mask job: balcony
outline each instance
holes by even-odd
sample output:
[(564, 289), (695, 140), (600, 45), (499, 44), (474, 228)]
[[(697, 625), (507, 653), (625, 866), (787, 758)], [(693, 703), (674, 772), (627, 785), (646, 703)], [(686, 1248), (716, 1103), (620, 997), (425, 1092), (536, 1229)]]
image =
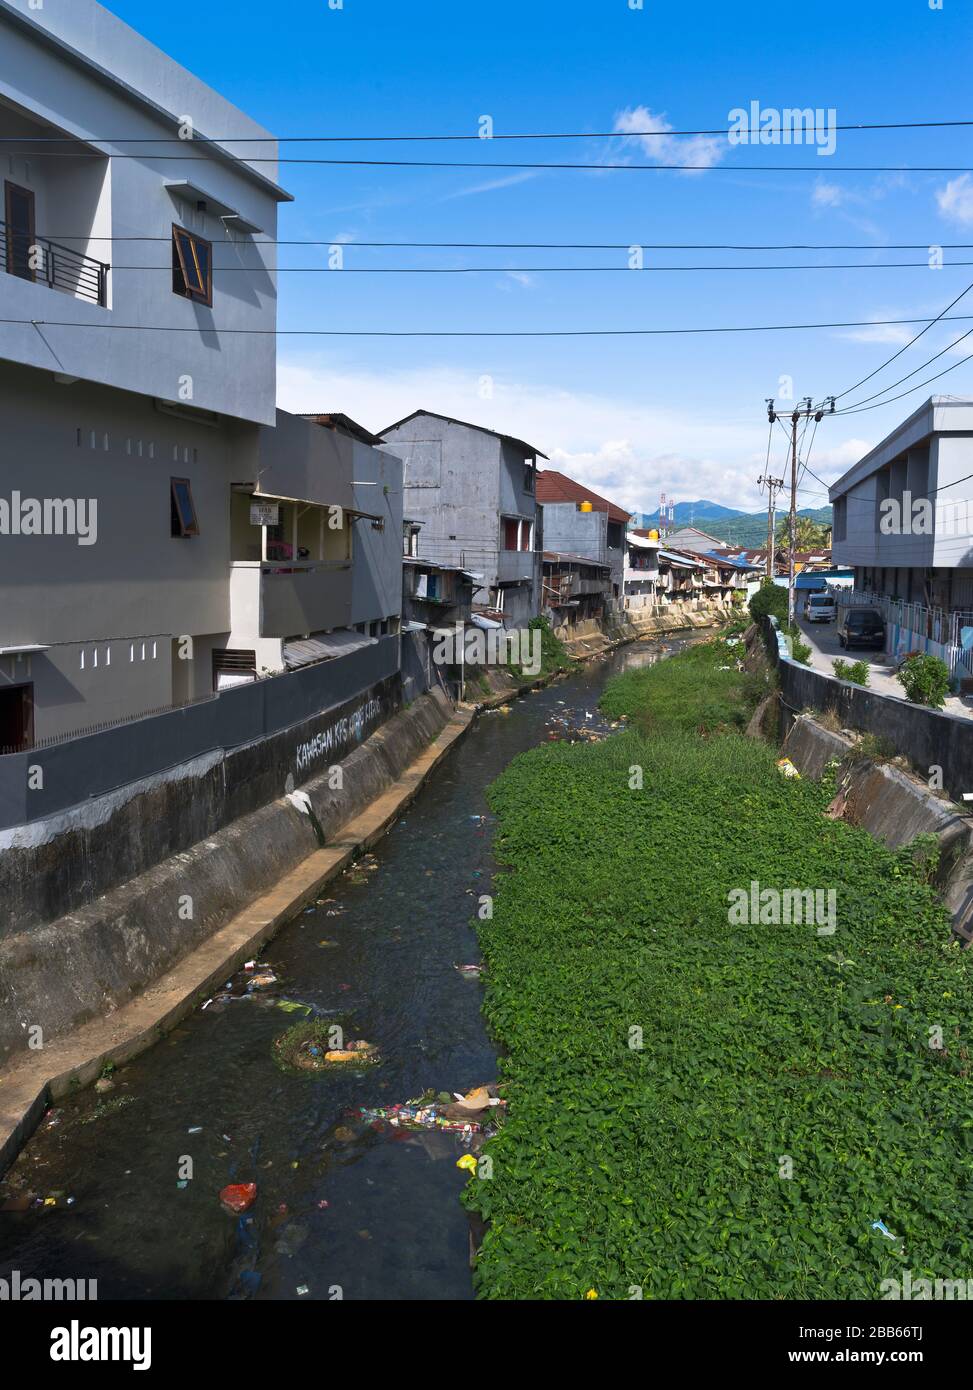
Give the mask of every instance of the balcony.
[(254, 638), (287, 638), (349, 626), (351, 617), (352, 571), (351, 561), (268, 562), (258, 561), (235, 561), (232, 565), (230, 592), (232, 629), (236, 633), (250, 635)]
[(511, 550), (500, 550), (498, 557), (498, 581), (503, 582), (514, 582), (528, 580), (532, 580), (535, 568), (535, 552), (531, 551)]
[(0, 221), (0, 262), (7, 273), (103, 307), (107, 307), (109, 266), (77, 251), (34, 235), (9, 231), (6, 223)]

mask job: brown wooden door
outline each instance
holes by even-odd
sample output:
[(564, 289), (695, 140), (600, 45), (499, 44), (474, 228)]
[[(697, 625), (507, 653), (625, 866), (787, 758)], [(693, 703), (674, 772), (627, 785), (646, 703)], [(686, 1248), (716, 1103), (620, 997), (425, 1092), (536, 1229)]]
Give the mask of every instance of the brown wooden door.
[(35, 196), (32, 191), (6, 180), (4, 184), (4, 216), (6, 228), (6, 268), (8, 273), (30, 280), (35, 280), (35, 273), (31, 266), (31, 249), (35, 242)]
[(34, 747), (34, 716), (33, 683), (12, 686), (0, 684), (0, 751), (19, 751)]

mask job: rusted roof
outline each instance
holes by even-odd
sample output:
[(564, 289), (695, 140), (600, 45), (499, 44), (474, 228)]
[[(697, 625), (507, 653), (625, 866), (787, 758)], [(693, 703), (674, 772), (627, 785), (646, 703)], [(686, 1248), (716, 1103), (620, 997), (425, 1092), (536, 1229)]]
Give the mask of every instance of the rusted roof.
[(535, 493), (536, 499), (540, 503), (590, 502), (594, 511), (607, 512), (610, 521), (627, 524), (632, 514), (626, 511), (616, 504), (557, 470), (546, 469), (537, 473)]
[(314, 412), (312, 413), (301, 413), (300, 417), (319, 424), (327, 428), (338, 429), (345, 433), (362, 442), (375, 446), (380, 445), (382, 441), (378, 436), (374, 435), (345, 414), (338, 412)]

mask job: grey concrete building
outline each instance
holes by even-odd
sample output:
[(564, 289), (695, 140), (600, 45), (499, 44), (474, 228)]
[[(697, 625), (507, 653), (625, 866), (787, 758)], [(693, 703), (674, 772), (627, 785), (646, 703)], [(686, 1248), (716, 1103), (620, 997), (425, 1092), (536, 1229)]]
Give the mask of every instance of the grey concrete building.
[[(537, 474), (537, 498), (543, 509), (545, 550), (558, 555), (583, 557), (608, 568), (607, 584), (603, 587), (603, 614), (622, 610), (624, 597), (625, 533), (631, 514), (622, 507), (556, 470), (544, 469)], [(590, 575), (585, 582), (593, 582)]]
[(730, 548), (728, 544), (713, 537), (693, 526), (686, 526), (667, 534), (664, 538), (666, 545), (683, 551), (710, 553)]
[(973, 609), (973, 400), (950, 397), (932, 397), (831, 486), (829, 494), (833, 507), (832, 561), (855, 568), (856, 588), (870, 589), (907, 602), (942, 608)]
[[(401, 607), (401, 462), (343, 416), (303, 419), (277, 411), (275, 361), (277, 208), (289, 196), (274, 183), (276, 144), (260, 127), (92, 0), (0, 0), (0, 177), (3, 199), (0, 233), (0, 418), (3, 428), (0, 485), (0, 750), (21, 749), (202, 698), (227, 687), (327, 659), (396, 635)], [(207, 137), (252, 134), (259, 145), (234, 144), (232, 155)], [(108, 135), (136, 141), (115, 147)]]
[(476, 573), (479, 577), (474, 599), (475, 606), (501, 614), (505, 627), (520, 626), (539, 613), (541, 597), (541, 521), (535, 493), (536, 459), (546, 457), (535, 447), (517, 438), (426, 410), (418, 410), (380, 432), (384, 447), (403, 459), (405, 514), (421, 524), (418, 544), (420, 557)]

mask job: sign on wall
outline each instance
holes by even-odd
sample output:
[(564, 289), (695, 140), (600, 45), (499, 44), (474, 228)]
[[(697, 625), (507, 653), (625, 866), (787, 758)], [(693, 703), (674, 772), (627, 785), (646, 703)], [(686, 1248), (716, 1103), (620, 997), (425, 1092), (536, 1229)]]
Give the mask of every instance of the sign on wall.
[(275, 502), (251, 502), (250, 509), (250, 520), (252, 526), (275, 526), (279, 524), (279, 504)]

